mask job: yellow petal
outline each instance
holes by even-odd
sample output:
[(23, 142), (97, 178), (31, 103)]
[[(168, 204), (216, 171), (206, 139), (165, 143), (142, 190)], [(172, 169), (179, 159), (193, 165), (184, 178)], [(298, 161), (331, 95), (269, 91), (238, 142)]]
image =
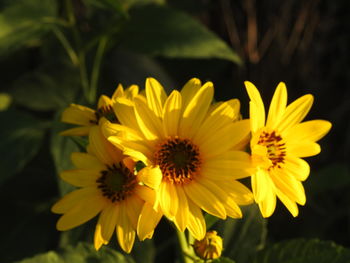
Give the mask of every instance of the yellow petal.
[(315, 142), (319, 140), (328, 133), (331, 128), (332, 124), (330, 122), (323, 120), (311, 120), (313, 121), (308, 121), (301, 123), (298, 124), (285, 131), (284, 135), (283, 133), (283, 139), (284, 137), (286, 141), (311, 141)]
[(102, 170), (106, 169), (106, 166), (94, 156), (87, 153), (79, 152), (73, 152), (71, 155), (71, 159), (75, 167), (79, 168), (80, 169), (85, 169)]
[(185, 84), (181, 91), (182, 100), (183, 104), (183, 109), (185, 109), (186, 108), (188, 104), (197, 93), (198, 91), (201, 87), (201, 82), (200, 80), (196, 78), (192, 78)]
[(119, 206), (111, 203), (104, 209), (103, 209), (99, 217), (98, 221), (96, 225), (94, 239), (94, 245), (96, 250), (99, 250), (102, 245), (104, 245), (108, 244), (111, 237), (116, 227), (117, 219), (119, 212)]
[(258, 203), (260, 211), (261, 211), (263, 217), (265, 218), (270, 217), (273, 213), (275, 209), (276, 205), (276, 195), (274, 191), (268, 191), (265, 197), (265, 199)]
[(130, 100), (123, 97), (122, 97), (115, 99), (113, 106), (114, 112), (117, 117), (117, 118), (121, 124), (125, 125), (133, 129), (137, 129), (138, 125), (134, 109), (134, 102)]
[(136, 85), (132, 85), (128, 87), (125, 91), (125, 97), (131, 100), (137, 96), (139, 92), (139, 87)]
[(139, 181), (152, 188), (153, 189), (158, 189), (159, 186), (162, 180), (162, 173), (158, 166), (157, 167), (153, 167), (147, 166), (138, 172), (137, 177)]
[(118, 242), (120, 246), (126, 253), (130, 253), (134, 243), (135, 237), (135, 230), (132, 228), (132, 224), (129, 220), (126, 209), (127, 211), (126, 203), (124, 202), (120, 204), (119, 209), (118, 222), (116, 227), (116, 231)]
[(126, 201), (126, 205), (128, 217), (132, 225), (133, 229), (137, 229), (137, 225), (138, 219), (142, 209), (145, 202), (140, 198), (136, 195), (134, 195), (129, 197), (124, 201)]
[(138, 222), (137, 233), (140, 240), (142, 241), (147, 238), (152, 238), (153, 234), (155, 228), (159, 222), (163, 214), (159, 211), (158, 212), (154, 209), (152, 205), (145, 203), (141, 212), (140, 215)]
[(299, 211), (298, 210), (297, 204), (293, 201), (289, 199), (286, 195), (281, 192), (280, 190), (276, 189), (276, 192), (277, 196), (289, 211), (293, 216), (294, 217), (298, 216)]
[(63, 197), (57, 202), (56, 202), (50, 210), (54, 213), (61, 214), (65, 213), (77, 205), (82, 201), (86, 199), (94, 199), (94, 196), (100, 194), (100, 190), (95, 187), (87, 187), (89, 188), (85, 188), (79, 189), (69, 193)]
[(206, 233), (206, 224), (203, 216), (201, 211), (199, 207), (195, 205), (192, 201), (188, 199), (189, 212), (188, 217), (188, 229), (190, 233), (194, 238), (198, 240), (202, 240), (204, 237)]
[(292, 127), (302, 121), (310, 110), (313, 103), (313, 97), (310, 93), (299, 98), (287, 106), (286, 110), (282, 117), (280, 122), (276, 123), (276, 128), (281, 132), (288, 129), (288, 128)]
[[(196, 138), (195, 140), (200, 143), (204, 142), (212, 137), (215, 133), (234, 121), (238, 118), (239, 112), (239, 102), (237, 99), (233, 99), (222, 103), (214, 110), (210, 113), (201, 126), (198, 130), (195, 136)], [(209, 134), (208, 131), (212, 131)], [(238, 111), (236, 110), (238, 106)]]
[(160, 120), (160, 116), (159, 118), (154, 111), (149, 108), (145, 101), (138, 96), (138, 97), (135, 98), (135, 108), (136, 118), (140, 129), (144, 135), (145, 138), (149, 140), (154, 140), (160, 137), (162, 137), (163, 132), (162, 125)]
[(181, 186), (176, 186), (178, 187), (175, 187), (177, 192), (177, 196), (179, 201), (179, 208), (176, 215), (175, 214), (174, 222), (177, 228), (182, 232), (184, 231), (187, 226), (188, 221), (189, 211), (188, 205), (187, 198)]
[(59, 219), (56, 226), (58, 230), (63, 231), (71, 229), (84, 223), (88, 221), (94, 217), (106, 206), (108, 201), (100, 194), (98, 195), (91, 195), (87, 197), (79, 202), (67, 212), (63, 215)]
[(297, 180), (302, 181), (306, 180), (310, 173), (310, 167), (306, 161), (302, 159), (295, 157), (290, 156), (286, 156), (285, 161), (284, 169), (290, 174), (294, 176)]
[(241, 183), (237, 181), (230, 181), (225, 183), (221, 183), (220, 186), (229, 196), (233, 198), (234, 202), (238, 204), (239, 205), (247, 205), (253, 203), (254, 200), (252, 192), (245, 186)]
[(231, 149), (235, 149), (235, 147), (248, 138), (249, 134), (249, 120), (244, 120), (235, 122), (228, 125), (219, 131), (213, 134), (209, 131), (207, 132), (213, 135), (204, 142), (197, 142), (195, 137), (194, 140), (195, 144), (200, 145), (200, 151), (204, 159), (208, 159), (212, 158), (217, 155), (221, 154)]
[(164, 132), (165, 136), (174, 136), (178, 134), (178, 129), (181, 112), (181, 106), (182, 102), (180, 93), (178, 91), (174, 90), (170, 95), (166, 101), (163, 110), (163, 124)]
[(279, 122), (280, 121), (282, 116), (285, 111), (287, 103), (287, 90), (285, 84), (286, 83), (280, 82), (276, 89), (271, 102), (269, 110), (267, 119), (266, 126), (271, 128), (272, 129), (276, 128), (275, 124)]
[(61, 173), (60, 172), (60, 177), (65, 181), (75, 186), (79, 187), (83, 187), (92, 186), (96, 185), (96, 181), (101, 175), (101, 170), (91, 170), (79, 169), (76, 169), (72, 170), (66, 170)]
[(118, 84), (118, 85), (111, 98), (113, 99), (111, 100), (115, 100), (116, 98), (123, 97), (124, 95), (124, 90), (122, 84)]
[(99, 109), (107, 107), (112, 106), (112, 104), (113, 104), (111, 99), (108, 97), (104, 95), (101, 95), (98, 101), (98, 104), (97, 108)]
[(91, 128), (93, 124), (92, 124), (88, 126), (86, 126), (73, 128), (65, 130), (59, 133), (62, 136), (87, 136), (89, 134), (90, 128)]
[(156, 192), (148, 187), (139, 185), (138, 185), (134, 188), (135, 194), (136, 194), (143, 200), (147, 202), (148, 203), (153, 206), (155, 204), (156, 200)]
[(163, 112), (163, 106), (167, 96), (162, 86), (156, 79), (152, 78), (147, 78), (146, 80), (145, 89), (146, 93), (147, 103), (150, 108), (155, 114), (157, 117), (161, 117)]
[(122, 154), (121, 150), (120, 150), (111, 144), (103, 135), (101, 131), (99, 126), (96, 126), (91, 129), (89, 136), (89, 146), (90, 146), (89, 150), (103, 163), (107, 165), (112, 165), (116, 163), (119, 163), (122, 159)]
[(226, 211), (223, 204), (222, 203), (215, 194), (208, 189), (204, 186), (200, 184), (196, 181), (183, 186), (183, 188), (187, 196), (199, 207), (208, 213), (220, 218), (225, 219), (226, 217)]
[(251, 176), (251, 183), (254, 196), (256, 202), (259, 203), (263, 201), (267, 196), (268, 192), (274, 191), (268, 174), (265, 170), (259, 168), (255, 174)]
[(302, 141), (298, 142), (290, 143), (286, 144), (286, 147), (288, 151), (288, 154), (290, 154), (297, 157), (306, 157), (313, 156), (319, 154), (321, 150), (320, 145), (314, 142), (308, 141)]
[(250, 82), (249, 81), (245, 81), (244, 83), (246, 87), (246, 89), (250, 99), (250, 118), (251, 128), (252, 132), (255, 132), (265, 125), (265, 110), (264, 105), (259, 92), (257, 88)]
[(159, 203), (161, 207), (162, 211), (166, 217), (168, 217), (172, 221), (177, 212), (178, 211), (179, 203), (176, 190), (174, 185), (170, 183), (164, 182), (163, 181), (160, 185), (159, 190)]
[(84, 126), (88, 126), (95, 125), (97, 121), (95, 113), (95, 111), (87, 107), (80, 105), (75, 104), (71, 104), (69, 107), (64, 110), (61, 117), (61, 121), (67, 123), (75, 124)]
[(274, 182), (276, 187), (291, 200), (296, 202), (300, 204), (300, 205), (304, 205), (306, 201), (305, 193), (304, 188), (301, 182), (291, 175), (289, 173), (276, 169), (271, 173), (271, 177)]
[(213, 84), (211, 82), (207, 82), (202, 86), (188, 104), (186, 108), (184, 109), (183, 118), (181, 119), (179, 133), (180, 135), (188, 138), (192, 138), (193, 134), (197, 131), (192, 127), (200, 127), (203, 120), (206, 115), (213, 98), (214, 90)]

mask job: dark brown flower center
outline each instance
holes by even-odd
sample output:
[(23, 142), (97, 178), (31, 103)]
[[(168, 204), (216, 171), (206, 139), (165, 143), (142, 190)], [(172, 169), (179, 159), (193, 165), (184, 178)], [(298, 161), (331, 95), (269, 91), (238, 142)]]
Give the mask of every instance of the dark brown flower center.
[(269, 132), (267, 132), (263, 131), (260, 136), (259, 139), (258, 144), (266, 147), (268, 160), (269, 159), (270, 160), (272, 164), (268, 169), (271, 169), (277, 167), (277, 168), (281, 168), (281, 164), (283, 164), (286, 153), (285, 143), (283, 141), (281, 136), (277, 135), (275, 131)]
[(201, 161), (198, 147), (191, 142), (190, 140), (186, 139), (181, 139), (176, 136), (168, 139), (160, 144), (158, 149), (155, 154), (155, 162), (160, 168), (162, 172), (163, 176), (163, 180), (173, 183), (178, 184), (185, 184), (191, 182), (198, 173), (201, 163)]
[(113, 202), (116, 202), (124, 200), (133, 193), (133, 191), (138, 182), (137, 183), (136, 177), (133, 172), (132, 172), (126, 167), (121, 162), (117, 165), (109, 166), (107, 170), (101, 171), (101, 176), (96, 180), (99, 189), (101, 189), (103, 195), (109, 199)]
[(112, 105), (107, 105), (109, 106), (104, 106), (95, 111), (95, 118), (94, 120), (90, 120), (91, 123), (98, 125), (100, 118), (104, 117), (110, 121), (110, 122), (115, 123), (119, 123), (119, 121), (117, 117), (114, 112)]

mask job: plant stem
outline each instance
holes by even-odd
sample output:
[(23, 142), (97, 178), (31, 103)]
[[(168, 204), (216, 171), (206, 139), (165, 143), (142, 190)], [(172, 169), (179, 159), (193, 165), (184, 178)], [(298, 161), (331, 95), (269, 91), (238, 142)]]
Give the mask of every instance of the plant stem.
[(96, 53), (92, 70), (91, 77), (89, 93), (89, 100), (91, 101), (95, 101), (96, 99), (96, 95), (97, 91), (98, 81), (100, 70), (102, 59), (108, 40), (108, 36), (103, 36), (100, 40), (97, 49)]
[(191, 263), (194, 261), (188, 256), (191, 256), (192, 253), (191, 252), (190, 247), (187, 241), (187, 239), (185, 233), (180, 231), (177, 228), (176, 230), (178, 239), (181, 250), (182, 259), (183, 263)]
[(79, 65), (79, 60), (77, 55), (75, 51), (61, 30), (60, 30), (55, 26), (53, 26), (51, 27), (53, 32), (62, 45), (63, 46), (72, 62), (73, 65), (75, 66)]

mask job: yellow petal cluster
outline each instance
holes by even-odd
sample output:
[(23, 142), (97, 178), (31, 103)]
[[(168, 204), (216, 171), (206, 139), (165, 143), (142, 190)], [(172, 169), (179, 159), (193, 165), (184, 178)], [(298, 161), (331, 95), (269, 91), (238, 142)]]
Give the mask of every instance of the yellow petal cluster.
[[(214, 232), (207, 232), (203, 213), (207, 213), (222, 219), (243, 217), (240, 206), (257, 203), (263, 216), (268, 218), (275, 211), (277, 197), (295, 217), (298, 213), (298, 205), (304, 205), (306, 200), (302, 183), (309, 175), (310, 167), (302, 158), (318, 154), (321, 148), (316, 142), (328, 132), (332, 125), (328, 121), (316, 120), (302, 122), (313, 104), (313, 96), (308, 94), (287, 105), (287, 90), (283, 82), (279, 84), (272, 99), (267, 116), (259, 91), (251, 82), (245, 82), (250, 101), (250, 119), (241, 119), (239, 99), (233, 99), (214, 103), (214, 86), (212, 82), (201, 83), (197, 78), (190, 79), (180, 90), (173, 90), (169, 95), (155, 78), (147, 78), (144, 92), (139, 92), (138, 86), (133, 85), (124, 90), (120, 84), (111, 98), (101, 95), (96, 110), (72, 103), (62, 114), (62, 121), (79, 126), (62, 132), (61, 135), (88, 136), (88, 145), (85, 152), (72, 153), (71, 158), (75, 168), (61, 172), (60, 178), (78, 188), (60, 199), (52, 208), (53, 213), (62, 214), (57, 223), (57, 229), (63, 231), (76, 227), (97, 216), (94, 240), (96, 250), (108, 243), (114, 232), (122, 249), (129, 254), (137, 235), (140, 240), (152, 238), (155, 228), (164, 215), (181, 232), (188, 230), (197, 241), (194, 246), (197, 254), (204, 260), (219, 258), (222, 250), (222, 239)], [(250, 177), (252, 191), (239, 180)]]

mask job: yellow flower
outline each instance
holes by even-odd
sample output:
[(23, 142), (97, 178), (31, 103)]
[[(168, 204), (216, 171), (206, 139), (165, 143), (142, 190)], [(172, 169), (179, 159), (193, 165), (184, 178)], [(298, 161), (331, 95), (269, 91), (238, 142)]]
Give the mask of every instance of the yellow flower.
[(320, 146), (316, 142), (324, 136), (331, 128), (331, 123), (324, 120), (315, 120), (302, 122), (312, 106), (313, 100), (313, 96), (309, 94), (302, 96), (287, 106), (287, 91), (284, 83), (280, 83), (276, 89), (269, 110), (266, 122), (264, 105), (260, 96), (259, 92), (253, 84), (249, 82), (244, 82), (250, 99), (250, 115), (252, 138), (250, 142), (252, 163), (255, 169), (254, 173), (251, 178), (252, 187), (255, 200), (258, 204), (261, 212), (264, 217), (269, 217), (274, 212), (276, 204), (276, 196), (280, 199), (294, 217), (298, 215), (298, 208), (297, 204), (304, 205), (306, 200), (303, 186), (301, 182), (307, 179), (310, 170), (308, 163), (300, 158), (316, 155), (320, 152)]
[(220, 257), (223, 249), (223, 241), (221, 237), (217, 235), (217, 231), (208, 231), (205, 236), (204, 239), (200, 240), (195, 240), (193, 247), (195, 251), (196, 255), (205, 260), (216, 259)]
[[(202, 86), (198, 79), (190, 79), (180, 92), (175, 89), (168, 97), (159, 82), (152, 78), (147, 78), (146, 83), (145, 96), (137, 96), (134, 100), (134, 111), (129, 111), (129, 115), (120, 116), (116, 110), (117, 117), (126, 127), (106, 122), (103, 126), (105, 131), (105, 137), (114, 132), (116, 136), (109, 136), (109, 140), (114, 144), (122, 148), (125, 154), (142, 161), (149, 167), (155, 167), (148, 172), (161, 171), (163, 178), (158, 190), (158, 197), (160, 209), (168, 219), (172, 220), (181, 232), (187, 228), (196, 239), (201, 239), (205, 236), (206, 228), (201, 209), (208, 213), (223, 219), (227, 216), (239, 218), (243, 215), (238, 205), (246, 205), (253, 201), (251, 191), (236, 180), (250, 175), (244, 170), (249, 163), (249, 154), (238, 150), (249, 134), (249, 120), (236, 121), (239, 115), (239, 100), (231, 100), (211, 106), (214, 90), (212, 82), (207, 82)], [(117, 99), (115, 108), (119, 107)], [(120, 120), (123, 116), (125, 121)]]
[[(134, 242), (136, 230), (138, 226), (138, 220), (148, 220), (148, 216), (153, 216), (155, 222), (160, 220), (162, 215), (153, 210), (156, 196), (155, 191), (149, 187), (155, 188), (159, 185), (161, 178), (161, 174), (156, 172), (151, 173), (150, 177), (145, 182), (141, 183), (143, 169), (136, 176), (134, 170), (135, 162), (129, 158), (122, 155), (122, 152), (107, 141), (103, 136), (98, 125), (91, 128), (89, 136), (89, 144), (87, 153), (72, 153), (72, 160), (77, 169), (64, 171), (60, 175), (62, 179), (71, 184), (80, 188), (66, 195), (51, 208), (54, 213), (63, 214), (57, 222), (57, 229), (61, 231), (69, 230), (86, 222), (100, 213), (95, 232), (94, 241), (96, 251), (104, 244), (108, 243), (114, 231), (116, 231), (118, 241), (122, 249), (129, 253), (131, 250)], [(152, 237), (154, 227), (150, 226), (145, 230), (140, 230), (146, 232), (145, 237)]]
[(133, 85), (124, 91), (122, 85), (118, 85), (118, 87), (115, 91), (111, 98), (104, 95), (101, 95), (98, 102), (97, 109), (98, 110), (94, 110), (88, 107), (82, 105), (72, 104), (64, 110), (62, 114), (61, 121), (66, 123), (78, 125), (81, 127), (72, 128), (64, 131), (59, 134), (67, 136), (84, 136), (88, 135), (91, 127), (98, 125), (100, 118), (104, 117), (108, 119), (113, 122), (120, 123), (117, 119), (113, 110), (113, 106), (114, 102), (117, 98), (122, 98), (126, 100), (132, 100), (138, 93), (138, 86)]

